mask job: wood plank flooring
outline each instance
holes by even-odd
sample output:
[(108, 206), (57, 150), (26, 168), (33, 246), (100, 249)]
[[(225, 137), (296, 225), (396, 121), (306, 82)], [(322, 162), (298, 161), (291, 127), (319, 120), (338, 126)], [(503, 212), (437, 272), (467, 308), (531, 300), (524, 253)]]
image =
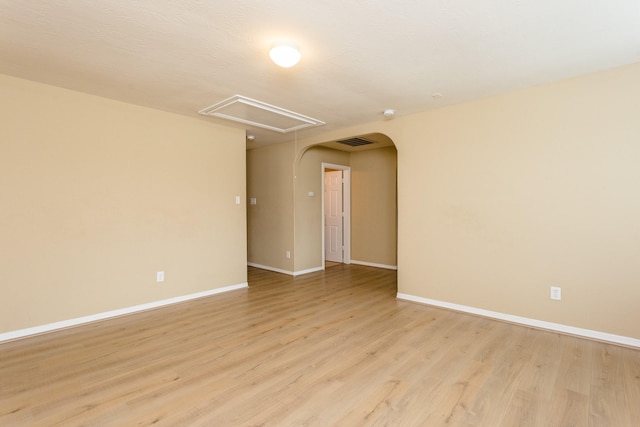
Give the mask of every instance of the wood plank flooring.
[(342, 265), (295, 278), (250, 267), (249, 288), (21, 340), (0, 344), (0, 426), (117, 426), (148, 425), (185, 426), (589, 426), (640, 427), (640, 351), (537, 330), (395, 299), (397, 272), (361, 266)]

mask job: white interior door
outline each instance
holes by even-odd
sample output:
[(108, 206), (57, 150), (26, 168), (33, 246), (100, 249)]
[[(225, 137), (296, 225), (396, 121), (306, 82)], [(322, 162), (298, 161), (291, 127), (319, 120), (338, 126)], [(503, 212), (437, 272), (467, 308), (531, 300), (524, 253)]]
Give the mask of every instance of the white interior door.
[(324, 178), (324, 204), (325, 244), (325, 259), (328, 261), (338, 262), (343, 263), (343, 171), (340, 170), (336, 171), (325, 171)]

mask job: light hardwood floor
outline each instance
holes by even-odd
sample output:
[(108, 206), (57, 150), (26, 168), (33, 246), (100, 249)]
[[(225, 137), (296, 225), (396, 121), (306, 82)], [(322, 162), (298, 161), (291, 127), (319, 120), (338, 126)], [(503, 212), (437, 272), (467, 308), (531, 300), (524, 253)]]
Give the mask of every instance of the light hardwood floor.
[(129, 426), (133, 425), (204, 426), (557, 426), (640, 426), (640, 351), (481, 318), (395, 299), (396, 272), (368, 267), (343, 265), (296, 278), (251, 268), (249, 272), (249, 288), (0, 345), (0, 426)]

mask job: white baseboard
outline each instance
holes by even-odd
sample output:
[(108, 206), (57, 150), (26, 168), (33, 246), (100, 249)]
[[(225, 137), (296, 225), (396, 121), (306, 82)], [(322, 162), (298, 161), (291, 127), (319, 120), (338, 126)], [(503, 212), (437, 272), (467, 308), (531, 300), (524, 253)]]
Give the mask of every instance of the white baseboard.
[(289, 275), (294, 276), (294, 272), (292, 271), (281, 269), (274, 267), (259, 264), (251, 262), (246, 263), (248, 266), (257, 268), (270, 271), (276, 272)]
[(501, 313), (478, 308), (424, 298), (402, 293), (397, 293), (397, 298), (400, 299), (419, 303), (453, 310), (491, 318), (541, 329), (548, 330), (570, 335), (578, 336), (595, 340), (613, 343), (631, 347), (640, 348), (640, 339), (622, 336), (596, 331), (528, 318)]
[(38, 326), (4, 333), (0, 333), (0, 342), (7, 341), (67, 328), (106, 319), (134, 313), (203, 297), (248, 287), (248, 283), (243, 283), (191, 294), (162, 300), (110, 311), (81, 317)]
[(394, 270), (398, 270), (397, 266), (381, 264), (373, 263), (363, 261), (353, 260), (353, 259), (350, 261), (352, 265), (353, 264), (367, 266), (386, 269)]
[(322, 267), (317, 267), (310, 269), (298, 271), (292, 271), (281, 269), (274, 267), (248, 262), (247, 265), (253, 267), (265, 270), (276, 272), (293, 276), (297, 276), (323, 270), (325, 269)]
[(322, 267), (317, 267), (305, 270), (298, 271), (294, 272), (294, 276), (297, 276), (311, 273), (324, 270), (324, 267), (320, 266)]

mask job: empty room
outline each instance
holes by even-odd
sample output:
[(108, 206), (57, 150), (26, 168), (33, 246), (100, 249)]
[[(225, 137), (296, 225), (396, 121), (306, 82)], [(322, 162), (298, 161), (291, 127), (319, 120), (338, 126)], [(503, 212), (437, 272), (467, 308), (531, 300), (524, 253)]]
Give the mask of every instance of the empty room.
[(640, 24), (638, 1), (395, 1), (233, 1), (38, 0), (0, 3), (0, 425), (5, 426), (497, 426), (640, 426)]

